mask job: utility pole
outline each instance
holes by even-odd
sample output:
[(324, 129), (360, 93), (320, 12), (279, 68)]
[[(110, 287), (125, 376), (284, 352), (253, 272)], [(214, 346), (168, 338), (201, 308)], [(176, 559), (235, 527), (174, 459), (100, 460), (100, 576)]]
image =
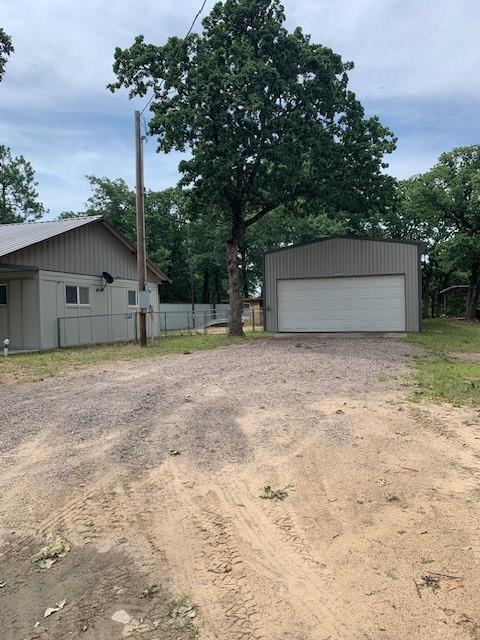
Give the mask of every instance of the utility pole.
[(141, 346), (147, 346), (146, 315), (147, 308), (146, 299), (147, 295), (145, 291), (147, 279), (145, 237), (144, 196), (143, 144), (140, 125), (140, 112), (135, 110), (135, 144), (136, 166), (136, 212), (137, 234), (137, 255), (139, 315), (139, 337)]

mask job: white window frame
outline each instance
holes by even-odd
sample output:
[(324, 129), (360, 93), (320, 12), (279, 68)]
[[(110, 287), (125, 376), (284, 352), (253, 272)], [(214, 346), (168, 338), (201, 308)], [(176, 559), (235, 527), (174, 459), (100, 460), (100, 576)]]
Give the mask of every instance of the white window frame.
[(4, 303), (0, 303), (0, 307), (4, 307), (8, 305), (8, 284), (6, 283), (0, 282), (0, 287), (5, 288), (5, 294), (6, 302)]
[[(71, 307), (91, 307), (90, 298), (90, 287), (83, 285), (65, 284), (65, 302), (66, 306)], [(68, 303), (66, 300), (66, 291), (67, 287), (75, 288), (77, 292), (77, 303)], [(80, 303), (80, 289), (86, 289), (88, 292), (88, 303)]]
[[(130, 289), (128, 289), (127, 292), (127, 304), (129, 308), (138, 308), (138, 290)], [(130, 292), (134, 292), (135, 294), (135, 301), (136, 301), (134, 305), (131, 305), (129, 300), (129, 296)]]

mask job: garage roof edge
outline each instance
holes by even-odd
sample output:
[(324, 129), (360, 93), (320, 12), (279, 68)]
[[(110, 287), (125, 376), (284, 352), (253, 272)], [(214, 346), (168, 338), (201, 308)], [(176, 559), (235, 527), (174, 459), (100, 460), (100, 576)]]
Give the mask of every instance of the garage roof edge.
[(270, 249), (264, 252), (264, 255), (288, 250), (300, 247), (332, 240), (342, 239), (343, 240), (355, 240), (390, 243), (415, 245), (420, 247), (424, 250), (426, 246), (425, 242), (416, 240), (392, 239), (372, 238), (359, 236), (337, 235), (333, 235), (320, 238), (313, 240), (292, 244), (287, 246)]

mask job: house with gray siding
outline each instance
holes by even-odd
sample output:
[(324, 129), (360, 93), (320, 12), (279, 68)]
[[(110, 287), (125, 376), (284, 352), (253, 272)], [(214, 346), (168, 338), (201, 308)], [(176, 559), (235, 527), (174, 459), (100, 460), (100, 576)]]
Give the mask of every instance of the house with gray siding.
[(415, 332), (421, 330), (422, 317), (421, 257), (424, 244), (416, 241), (367, 239), (336, 236), (310, 242), (273, 249), (264, 255), (264, 298), (265, 328), (272, 332)]
[[(136, 314), (138, 298), (136, 250), (123, 236), (100, 216), (53, 221), (0, 225), (0, 340), (9, 339), (12, 350), (44, 350), (64, 346), (118, 341), (134, 339), (136, 332)], [(148, 288), (150, 295), (148, 330), (151, 335), (158, 335), (159, 284), (169, 282), (169, 278), (149, 261), (147, 271)], [(114, 281), (108, 282), (104, 274), (110, 275)]]

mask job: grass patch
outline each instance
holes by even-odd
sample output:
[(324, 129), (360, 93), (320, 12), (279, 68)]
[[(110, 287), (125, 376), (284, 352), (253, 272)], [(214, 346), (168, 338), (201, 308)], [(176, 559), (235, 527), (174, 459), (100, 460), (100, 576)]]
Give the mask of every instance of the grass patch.
[(447, 401), (457, 406), (466, 405), (480, 405), (480, 362), (474, 362), (462, 361), (453, 357), (452, 353), (464, 354), (473, 353), (480, 353), (480, 324), (469, 324), (439, 319), (425, 321), (425, 331), (420, 334), (410, 334), (408, 338), (409, 342), (424, 347), (427, 351), (426, 355), (415, 359), (415, 380), (416, 388), (411, 397), (415, 402), (425, 398), (437, 401)]
[(441, 319), (424, 320), (424, 331), (420, 333), (409, 334), (408, 339), (411, 343), (420, 345), (432, 351), (443, 352), (474, 353), (480, 352), (480, 323), (470, 324), (458, 321), (452, 321)]
[(174, 619), (177, 628), (186, 631), (191, 638), (198, 638), (198, 628), (194, 621), (197, 614), (197, 608), (188, 596), (184, 595), (171, 602), (169, 612), (170, 617)]
[(0, 359), (0, 384), (10, 383), (33, 382), (60, 375), (66, 372), (111, 362), (126, 361), (136, 361), (170, 354), (199, 351), (237, 344), (241, 344), (244, 340), (252, 340), (266, 338), (268, 334), (260, 333), (247, 333), (245, 338), (231, 337), (225, 334), (208, 334), (175, 336), (157, 339), (146, 347), (142, 348), (133, 343), (122, 343), (94, 346), (77, 347), (38, 353), (15, 355)]
[(294, 485), (288, 485), (281, 489), (273, 490), (270, 485), (264, 486), (264, 491), (259, 497), (263, 499), (278, 500), (283, 500), (288, 497), (289, 493), (294, 489)]

